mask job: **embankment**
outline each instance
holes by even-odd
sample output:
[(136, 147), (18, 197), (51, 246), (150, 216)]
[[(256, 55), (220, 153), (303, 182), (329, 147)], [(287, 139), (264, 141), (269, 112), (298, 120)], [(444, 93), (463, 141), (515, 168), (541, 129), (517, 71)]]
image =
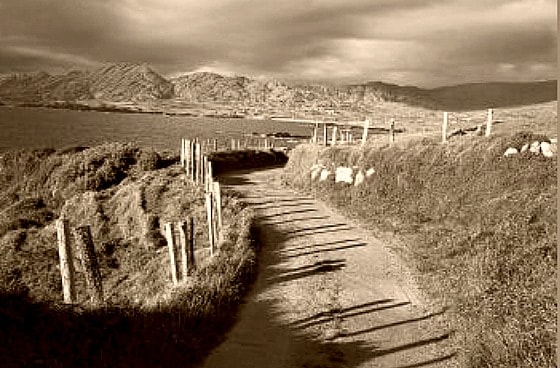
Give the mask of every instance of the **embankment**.
[[(252, 212), (233, 196), (225, 193), (223, 197), (224, 233), (219, 250), (213, 258), (208, 257), (203, 190), (185, 178), (174, 155), (163, 154), (126, 144), (105, 144), (91, 148), (73, 148), (57, 151), (52, 150), (5, 152), (0, 157), (0, 310), (0, 355), (5, 366), (13, 367), (38, 365), (64, 367), (196, 366), (207, 353), (223, 339), (223, 335), (234, 321), (236, 309), (255, 277), (258, 245), (255, 235)], [(82, 274), (77, 275), (78, 303), (73, 306), (63, 305), (54, 220), (61, 217), (68, 219), (71, 227), (89, 224), (100, 265), (106, 302), (101, 308), (88, 305)], [(194, 218), (197, 268), (185, 281), (174, 287), (170, 280), (168, 255), (162, 229), (165, 222), (185, 220), (188, 215)]]
[[(283, 179), (288, 185), (315, 193), (346, 214), (357, 219), (371, 229), (390, 234), (387, 239), (396, 238), (400, 253), (414, 268), (426, 294), (450, 306), (450, 322), (458, 332), (456, 341), (462, 352), (460, 358), (466, 367), (555, 367), (556, 315), (557, 157), (549, 158), (528, 152), (504, 158), (503, 153), (509, 147), (518, 147), (542, 138), (526, 132), (489, 138), (463, 138), (445, 145), (426, 140), (411, 142), (405, 147), (343, 147), (325, 148), (309, 145), (300, 146), (292, 152)], [(332, 172), (338, 167), (344, 166), (370, 173), (360, 185), (335, 183), (333, 173), (322, 182), (316, 172), (312, 181), (312, 167), (318, 164)]]

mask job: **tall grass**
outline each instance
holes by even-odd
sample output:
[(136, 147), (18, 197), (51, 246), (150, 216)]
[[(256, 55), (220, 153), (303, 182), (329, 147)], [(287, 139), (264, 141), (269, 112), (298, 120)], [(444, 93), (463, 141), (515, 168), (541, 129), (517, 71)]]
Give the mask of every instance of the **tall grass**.
[[(485, 139), (463, 138), (445, 146), (428, 140), (412, 142), (405, 147), (391, 147), (354, 149), (336, 148), (324, 150), (308, 147), (298, 148), (290, 157), (284, 180), (300, 188), (312, 190), (346, 213), (359, 219), (371, 227), (392, 231), (404, 239), (402, 253), (416, 268), (425, 292), (451, 306), (451, 316), (459, 334), (463, 361), (467, 367), (555, 367), (556, 315), (556, 240), (557, 160), (526, 153), (511, 157), (502, 157), (504, 149), (544, 138), (527, 133), (519, 133)], [(355, 165), (365, 169), (375, 167), (375, 173), (364, 185), (356, 187), (332, 183), (309, 183), (309, 168), (317, 159), (326, 164)]]

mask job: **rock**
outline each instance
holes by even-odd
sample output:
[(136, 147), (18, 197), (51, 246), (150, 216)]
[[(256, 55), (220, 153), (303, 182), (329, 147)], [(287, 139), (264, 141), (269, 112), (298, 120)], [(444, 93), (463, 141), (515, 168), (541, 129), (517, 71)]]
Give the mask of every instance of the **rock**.
[(320, 173), (320, 176), (319, 181), (326, 181), (332, 174), (332, 172), (326, 169), (322, 169)]
[(366, 170), (366, 177), (368, 177), (368, 178), (375, 173), (375, 169), (373, 168), (368, 168), (370, 169)]
[(365, 176), (362, 170), (360, 170), (356, 175), (355, 177), (354, 184), (356, 186), (360, 185), (364, 182), (365, 178)]
[(538, 154), (539, 152), (540, 142), (538, 141), (534, 141), (530, 146), (529, 151), (533, 153)]
[(524, 144), (526, 145), (523, 145), (520, 151), (522, 153), (527, 151), (529, 147), (529, 144)]
[(552, 144), (547, 142), (543, 142), (540, 144), (540, 148), (543, 155), (544, 156), (548, 158), (550, 158), (554, 156), (555, 155), (552, 151), (551, 148)]
[(353, 182), (353, 169), (349, 167), (338, 167), (336, 168), (335, 177), (335, 181), (336, 183), (341, 182), (352, 184)]
[(512, 155), (514, 155), (518, 153), (518, 150), (515, 148), (510, 147), (504, 152), (504, 156), (507, 156), (505, 157)]

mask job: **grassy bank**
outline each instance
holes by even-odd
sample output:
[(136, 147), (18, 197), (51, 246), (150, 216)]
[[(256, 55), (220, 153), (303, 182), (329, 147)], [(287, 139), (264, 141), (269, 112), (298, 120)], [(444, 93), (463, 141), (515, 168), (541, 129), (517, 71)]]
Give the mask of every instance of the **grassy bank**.
[[(4, 365), (12, 367), (40, 365), (58, 367), (196, 366), (219, 341), (235, 319), (235, 309), (250, 286), (256, 271), (257, 246), (251, 211), (235, 198), (227, 194), (223, 196), (224, 235), (217, 255), (211, 259), (207, 257), (207, 240), (205, 232), (204, 192), (185, 179), (180, 169), (173, 164), (177, 157), (144, 150), (127, 144), (107, 144), (89, 149), (79, 148), (3, 153), (0, 159), (1, 178), (0, 211), (0, 350)], [(61, 216), (69, 220), (71, 226), (90, 225), (100, 264), (107, 304), (102, 307), (88, 306), (82, 274), (78, 274), (78, 304), (72, 307), (63, 305), (54, 221)], [(170, 281), (167, 251), (161, 230), (164, 222), (185, 220), (186, 216), (195, 217), (198, 269), (186, 280), (174, 288)]]
[[(286, 167), (285, 182), (298, 188), (313, 191), (344, 212), (373, 228), (393, 232), (401, 238), (401, 253), (415, 268), (425, 291), (431, 296), (450, 306), (450, 318), (459, 333), (457, 339), (461, 358), (467, 367), (555, 367), (556, 315), (556, 244), (557, 158), (548, 159), (528, 152), (512, 157), (502, 157), (506, 147), (517, 147), (541, 138), (526, 132), (513, 135), (502, 135), (489, 139), (461, 138), (445, 146), (428, 140), (411, 142), (405, 147), (330, 148), (325, 150), (308, 145), (300, 147), (293, 152)], [(361, 186), (350, 186), (333, 182), (311, 183), (309, 168), (319, 160), (327, 166), (331, 164), (375, 169), (375, 173)]]

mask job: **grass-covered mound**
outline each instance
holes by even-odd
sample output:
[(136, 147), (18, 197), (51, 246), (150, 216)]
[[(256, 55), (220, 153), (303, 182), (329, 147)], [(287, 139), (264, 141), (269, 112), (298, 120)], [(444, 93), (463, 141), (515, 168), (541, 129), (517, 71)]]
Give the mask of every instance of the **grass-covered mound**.
[[(224, 235), (218, 254), (210, 260), (207, 256), (207, 238), (203, 191), (185, 178), (179, 166), (169, 166), (175, 157), (167, 157), (126, 144), (108, 144), (89, 149), (47, 150), (27, 152), (7, 152), (1, 156), (0, 231), (0, 352), (5, 366), (26, 366), (39, 365), (65, 367), (85, 366), (106, 367), (153, 366), (194, 366), (218, 343), (235, 317), (235, 308), (250, 285), (256, 269), (256, 251), (251, 212), (232, 196), (223, 194)], [(83, 279), (78, 266), (78, 306), (63, 306), (54, 220), (62, 216), (68, 219), (71, 227), (89, 224), (100, 264), (107, 304), (97, 309), (88, 305)], [(164, 222), (184, 220), (193, 215), (197, 229), (195, 247), (199, 269), (185, 281), (174, 288), (170, 282), (168, 254), (162, 234)]]
[[(467, 138), (443, 145), (425, 140), (410, 143), (407, 147), (321, 148), (308, 145), (297, 148), (292, 154), (286, 168), (285, 181), (297, 187), (312, 190), (335, 206), (369, 226), (391, 231), (402, 236), (403, 254), (411, 260), (427, 293), (451, 306), (451, 316), (458, 332), (461, 356), (468, 367), (555, 367), (556, 316), (557, 216), (557, 160), (528, 152), (511, 157), (503, 157), (504, 149), (544, 139), (527, 133), (489, 138)], [(375, 169), (375, 173), (358, 187), (331, 182), (311, 183), (309, 168), (320, 159), (327, 167), (331, 164)]]

